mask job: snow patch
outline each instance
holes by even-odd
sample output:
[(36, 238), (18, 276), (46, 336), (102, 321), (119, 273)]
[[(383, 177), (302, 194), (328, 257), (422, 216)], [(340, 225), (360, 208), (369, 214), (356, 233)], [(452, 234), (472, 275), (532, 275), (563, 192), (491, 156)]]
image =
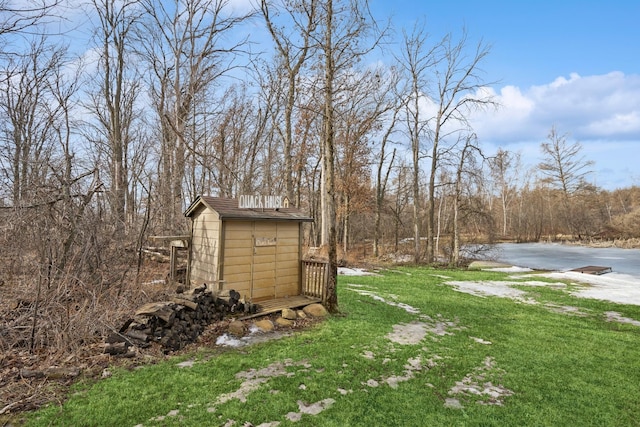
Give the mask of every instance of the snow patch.
[(390, 301), (380, 296), (376, 292), (369, 291), (362, 289), (352, 289), (356, 285), (349, 284), (346, 289), (356, 292), (360, 295), (370, 297), (377, 301), (385, 303), (391, 306), (399, 307), (400, 308), (411, 314), (419, 314), (420, 310), (414, 307), (404, 303), (392, 301)]
[(176, 366), (180, 368), (190, 368), (194, 366), (195, 362), (196, 361), (193, 359), (178, 363)]
[(623, 304), (640, 305), (640, 280), (636, 277), (630, 275), (618, 273), (608, 273), (605, 275), (592, 275), (569, 271), (567, 272), (554, 272), (541, 274), (541, 276), (560, 280), (571, 280), (576, 282), (591, 285), (577, 290), (572, 291), (571, 294), (578, 297), (602, 300)]
[(420, 343), (427, 333), (428, 327), (426, 323), (414, 321), (408, 324), (393, 325), (393, 331), (386, 336), (392, 342), (402, 345), (414, 345)]
[(526, 282), (491, 281), (448, 281), (446, 284), (454, 287), (457, 291), (481, 297), (494, 296), (513, 299), (523, 302), (535, 304), (536, 302), (530, 299), (525, 299), (527, 292), (519, 289), (513, 288), (512, 285), (526, 285)]
[(499, 272), (512, 273), (529, 272), (533, 271), (532, 269), (524, 267), (512, 266), (508, 266), (510, 267), (500, 267), (483, 269), (483, 270), (488, 271)]
[(296, 367), (301, 366), (307, 368), (311, 366), (306, 361), (294, 362), (288, 359), (283, 362), (276, 362), (261, 369), (253, 369), (239, 372), (235, 375), (237, 379), (243, 379), (243, 381), (238, 389), (232, 392), (223, 394), (218, 397), (206, 411), (212, 413), (216, 411), (216, 406), (223, 404), (231, 400), (236, 399), (243, 403), (246, 402), (248, 394), (260, 388), (260, 386), (275, 377), (285, 376), (290, 377), (296, 374), (287, 370), (288, 367)]
[(372, 272), (366, 270), (362, 268), (355, 268), (339, 267), (338, 270), (338, 274), (340, 275), (351, 276), (380, 276), (376, 273)]
[(481, 338), (475, 337), (470, 337), (471, 339), (480, 344), (487, 345), (491, 345), (492, 343), (491, 341), (487, 341)]
[(630, 324), (636, 326), (640, 326), (640, 321), (635, 320), (630, 318), (624, 317), (619, 313), (618, 312), (608, 311), (610, 312), (605, 312), (606, 320), (610, 322), (613, 321), (621, 323)]
[[(457, 381), (455, 385), (449, 390), (449, 395), (466, 397), (479, 396), (483, 399), (477, 403), (488, 405), (494, 405), (503, 406), (504, 398), (514, 394), (514, 392), (500, 385), (495, 385), (487, 378), (497, 374), (501, 374), (503, 371), (495, 367), (495, 362), (491, 357), (487, 357), (481, 366), (477, 367), (469, 374), (464, 377), (461, 381)], [(459, 399), (455, 398), (445, 400), (445, 406), (453, 408), (457, 408), (461, 409), (463, 406)]]
[(249, 330), (249, 334), (241, 338), (237, 338), (227, 333), (226, 333), (216, 338), (216, 345), (227, 347), (232, 347), (237, 348), (278, 339), (291, 335), (291, 332), (281, 331), (264, 332), (254, 325), (253, 325)]

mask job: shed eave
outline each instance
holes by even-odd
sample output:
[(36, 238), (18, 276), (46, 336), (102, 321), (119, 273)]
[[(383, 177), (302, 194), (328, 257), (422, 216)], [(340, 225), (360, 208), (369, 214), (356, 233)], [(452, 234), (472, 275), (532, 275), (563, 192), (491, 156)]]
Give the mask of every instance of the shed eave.
[(213, 210), (206, 202), (201, 196), (197, 196), (197, 197), (186, 210), (184, 213), (185, 218), (186, 217), (191, 217), (200, 206), (201, 205), (205, 206), (205, 207)]
[(220, 220), (275, 221), (314, 222), (313, 218), (309, 217), (296, 208), (266, 209), (239, 209), (237, 199), (231, 199), (215, 198), (208, 196), (197, 196), (196, 198), (186, 210), (184, 216), (190, 218), (194, 216), (201, 207), (212, 210), (218, 214)]

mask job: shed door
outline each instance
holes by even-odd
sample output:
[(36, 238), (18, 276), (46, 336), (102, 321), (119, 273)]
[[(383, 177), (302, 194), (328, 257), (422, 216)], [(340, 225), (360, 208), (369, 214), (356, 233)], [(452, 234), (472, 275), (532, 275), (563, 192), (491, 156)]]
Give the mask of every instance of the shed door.
[(276, 272), (277, 238), (277, 223), (253, 222), (253, 258), (252, 263), (251, 298), (255, 302), (276, 298)]

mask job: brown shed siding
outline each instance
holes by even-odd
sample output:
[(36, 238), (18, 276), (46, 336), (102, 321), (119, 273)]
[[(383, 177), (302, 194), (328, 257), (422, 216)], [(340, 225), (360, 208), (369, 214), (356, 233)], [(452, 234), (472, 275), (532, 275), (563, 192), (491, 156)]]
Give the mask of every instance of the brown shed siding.
[(216, 212), (208, 209), (203, 209), (198, 215), (194, 216), (192, 226), (192, 248), (197, 247), (198, 251), (192, 251), (192, 255), (190, 271), (191, 282), (196, 285), (200, 285), (204, 283), (214, 285), (218, 279), (219, 275), (218, 269), (221, 246), (221, 222)]
[(221, 273), (224, 281), (223, 289), (233, 289), (237, 291), (244, 297), (249, 297), (250, 293), (251, 277), (251, 261), (253, 253), (252, 240), (252, 233), (249, 222), (224, 221), (224, 250), (222, 262), (223, 266)]
[(256, 302), (279, 298), (301, 295), (301, 224), (312, 220), (296, 209), (239, 209), (237, 201), (203, 196), (196, 199), (184, 214), (192, 220), (192, 235), (190, 279), (192, 285), (211, 284), (219, 289), (236, 290), (241, 296)]
[(276, 257), (276, 261), (278, 269), (278, 278), (279, 282), (277, 298), (298, 295), (300, 294), (301, 265), (300, 262), (301, 257), (300, 240), (300, 223), (281, 223), (278, 229), (278, 243)]
[(300, 267), (299, 258), (299, 222), (271, 221), (270, 222), (227, 220), (225, 224), (225, 242), (223, 263), (224, 267), (223, 272), (224, 288), (237, 290), (243, 296), (255, 302), (299, 294)]

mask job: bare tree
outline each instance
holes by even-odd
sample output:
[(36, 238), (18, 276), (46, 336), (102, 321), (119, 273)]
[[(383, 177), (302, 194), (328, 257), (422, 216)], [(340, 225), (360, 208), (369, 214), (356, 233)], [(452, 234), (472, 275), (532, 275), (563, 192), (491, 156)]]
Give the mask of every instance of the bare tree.
[[(260, 139), (263, 152), (262, 156), (264, 160), (261, 171), (259, 173), (262, 190), (286, 195), (287, 177), (289, 173), (286, 168), (291, 167), (292, 198), (289, 199), (292, 205), (300, 206), (300, 189), (297, 176), (298, 172), (295, 162), (299, 147), (305, 143), (296, 137), (296, 143), (289, 146), (290, 165), (287, 165), (285, 153), (287, 147), (285, 134), (287, 126), (282, 127), (285, 120), (285, 92), (288, 85), (284, 78), (280, 60), (276, 59), (270, 63), (262, 63), (255, 69), (256, 83), (260, 89), (254, 107), (254, 119), (257, 132), (253, 134)], [(291, 120), (298, 119), (299, 114), (294, 114), (293, 107)], [(296, 98), (300, 96), (301, 92), (297, 91)], [(298, 106), (296, 111), (301, 111)], [(292, 122), (292, 133), (294, 124)], [(301, 102), (298, 98), (297, 103)]]
[(543, 161), (539, 164), (539, 168), (543, 176), (543, 181), (560, 190), (564, 195), (569, 196), (588, 185), (586, 178), (591, 172), (590, 168), (593, 164), (592, 160), (588, 162), (582, 154), (582, 147), (579, 142), (569, 143), (566, 134), (560, 135), (553, 125), (547, 138), (549, 140), (541, 144), (541, 149), (544, 157)]
[[(101, 224), (88, 219), (92, 201), (100, 186), (93, 166), (83, 167), (84, 159), (78, 158), (75, 138), (78, 134), (77, 111), (77, 98), (80, 85), (79, 71), (67, 56), (65, 48), (48, 44), (44, 38), (39, 38), (31, 44), (31, 50), (15, 58), (11, 68), (4, 71), (7, 78), (0, 104), (6, 115), (3, 123), (2, 160), (11, 158), (11, 162), (1, 165), (11, 178), (14, 197), (10, 208), (21, 221), (11, 225), (13, 249), (28, 261), (19, 272), (25, 279), (25, 288), (32, 291), (35, 299), (30, 316), (29, 348), (33, 351), (41, 342), (68, 339), (68, 331), (61, 323), (68, 325), (71, 321), (60, 314), (65, 309), (70, 313), (69, 286), (90, 287), (100, 282), (96, 280), (102, 246), (92, 240)], [(51, 323), (50, 316), (57, 320)]]
[(579, 142), (569, 143), (566, 135), (559, 135), (554, 126), (550, 131), (547, 142), (540, 144), (544, 158), (538, 167), (543, 176), (543, 182), (558, 190), (561, 198), (561, 215), (566, 225), (572, 233), (580, 234), (580, 229), (584, 226), (585, 218), (584, 204), (582, 204), (578, 198), (574, 204), (572, 198), (582, 191), (594, 192), (594, 187), (587, 182), (586, 178), (591, 172), (592, 161), (587, 161), (582, 154), (582, 147)]
[(435, 259), (434, 247), (435, 197), (436, 177), (443, 157), (450, 153), (452, 146), (447, 146), (447, 140), (453, 140), (453, 146), (457, 143), (456, 134), (469, 128), (467, 117), (472, 108), (483, 108), (495, 105), (488, 93), (483, 91), (484, 83), (480, 74), (480, 66), (482, 62), (489, 54), (489, 47), (481, 41), (475, 46), (468, 55), (468, 41), (465, 31), (458, 41), (453, 41), (453, 35), (448, 35), (439, 46), (438, 53), (441, 59), (435, 62), (435, 66), (431, 71), (435, 73), (437, 79), (434, 93), (429, 95), (435, 107), (436, 112), (429, 121), (429, 125), (431, 140), (431, 162), (428, 187), (429, 193), (427, 228), (427, 261), (432, 263)]
[(327, 276), (327, 299), (326, 303), (329, 311), (334, 312), (338, 310), (337, 289), (337, 241), (336, 218), (335, 179), (334, 105), (334, 86), (336, 74), (336, 66), (334, 32), (334, 15), (333, 0), (326, 0), (324, 7), (324, 41), (321, 45), (324, 58), (324, 101), (322, 147), (322, 182), (321, 189), (322, 195), (321, 199), (322, 205), (322, 244), (327, 247), (328, 257), (329, 262)]
[(298, 89), (299, 75), (308, 57), (311, 47), (311, 37), (317, 23), (316, 16), (317, 0), (304, 1), (296, 0), (283, 0), (282, 8), (289, 19), (289, 26), (277, 26), (276, 17), (282, 13), (278, 9), (274, 15), (271, 10), (276, 2), (269, 2), (261, 0), (261, 12), (276, 47), (280, 59), (278, 63), (283, 69), (285, 74), (286, 88), (284, 94), (284, 130), (282, 130), (285, 185), (285, 193), (290, 200), (295, 200), (293, 192), (294, 185), (293, 176), (293, 157), (292, 153), (293, 139), (293, 115)]
[(52, 110), (47, 106), (50, 99), (50, 87), (65, 54), (63, 49), (55, 49), (43, 38), (39, 38), (30, 45), (30, 53), (11, 60), (2, 74), (3, 87), (0, 91), (0, 109), (3, 113), (1, 121), (0, 158), (0, 167), (7, 182), (11, 184), (11, 199), (14, 206), (35, 203), (40, 196), (48, 173), (48, 164), (55, 148), (52, 144)]
[(492, 101), (482, 89), (484, 85), (480, 75), (480, 65), (489, 53), (489, 47), (480, 41), (470, 52), (465, 30), (456, 42), (451, 33), (432, 44), (428, 44), (428, 36), (423, 26), (415, 26), (411, 35), (404, 34), (403, 52), (400, 62), (407, 75), (408, 91), (405, 116), (412, 154), (413, 184), (414, 259), (417, 263), (421, 259), (420, 237), (420, 217), (419, 210), (421, 197), (419, 184), (422, 158), (429, 156), (430, 162), (428, 172), (427, 243), (426, 257), (429, 264), (435, 260), (434, 237), (435, 239), (436, 181), (441, 164), (452, 151), (458, 140), (456, 134), (469, 128), (467, 117), (471, 108), (492, 105)]
[[(202, 165), (212, 176), (213, 182), (217, 188), (220, 195), (224, 197), (233, 197), (238, 194), (249, 194), (267, 189), (272, 190), (270, 183), (266, 183), (263, 176), (269, 175), (267, 171), (271, 164), (264, 156), (269, 154), (264, 152), (264, 131), (266, 120), (261, 108), (256, 108), (251, 96), (242, 88), (238, 86), (232, 86), (225, 93), (224, 100), (216, 117), (212, 122), (210, 128), (215, 130), (209, 135), (204, 135), (204, 140), (209, 147), (202, 147), (209, 150), (209, 162)], [(199, 156), (199, 151), (194, 155)]]
[(303, 97), (303, 103), (300, 110), (295, 127), (296, 139), (295, 161), (294, 165), (295, 183), (296, 205), (301, 206), (302, 199), (306, 198), (310, 215), (316, 220), (311, 226), (310, 240), (314, 246), (319, 246), (321, 241), (321, 196), (320, 191), (322, 178), (321, 174), (322, 152), (322, 115), (315, 112), (319, 111), (318, 99), (310, 92)]
[(123, 2), (116, 0), (93, 0), (93, 6), (101, 24), (96, 30), (96, 42), (100, 57), (94, 84), (99, 88), (92, 95), (90, 109), (96, 119), (93, 129), (97, 135), (92, 138), (99, 148), (104, 150), (108, 159), (108, 173), (110, 185), (109, 198), (116, 232), (119, 236), (124, 233), (127, 225), (127, 201), (130, 205), (134, 200), (128, 200), (130, 176), (129, 151), (134, 142), (134, 128), (136, 117), (136, 103), (140, 90), (140, 78), (134, 70), (135, 63), (132, 53), (131, 45), (134, 26), (140, 15), (140, 11), (137, 7), (138, 0)]
[(420, 183), (421, 161), (425, 156), (424, 151), (424, 146), (428, 130), (428, 115), (423, 102), (425, 94), (425, 90), (429, 85), (431, 70), (440, 59), (436, 54), (440, 44), (427, 46), (428, 36), (423, 24), (416, 24), (411, 34), (404, 33), (401, 55), (397, 60), (405, 72), (408, 83), (407, 87), (408, 93), (405, 99), (405, 115), (406, 127), (411, 147), (412, 169), (413, 227), (414, 251), (414, 262), (418, 263), (421, 258), (421, 248), (420, 209), (422, 197), (420, 191)]
[(463, 191), (464, 175), (470, 175), (475, 172), (471, 166), (473, 165), (474, 153), (481, 153), (477, 143), (477, 138), (475, 134), (471, 134), (462, 137), (464, 144), (458, 156), (459, 160), (456, 169), (455, 190), (454, 192), (453, 237), (450, 264), (454, 266), (458, 266), (460, 262), (461, 241), (460, 230), (460, 217), (461, 203)]
[[(79, 171), (81, 162), (76, 158), (77, 142), (73, 137), (79, 133), (80, 121), (74, 118), (74, 114), (78, 109), (78, 95), (80, 91), (82, 70), (81, 65), (77, 65), (74, 73), (70, 73), (70, 65), (63, 62), (55, 68), (48, 88), (51, 98), (48, 107), (50, 120), (48, 124), (53, 129), (52, 140), (58, 146), (56, 150), (57, 156), (49, 162), (51, 180), (49, 187), (58, 188), (59, 198), (51, 206), (50, 212), (57, 212), (57, 227), (62, 244), (62, 248), (57, 251), (56, 268), (62, 272), (66, 268), (77, 240), (86, 208), (92, 200), (94, 193), (100, 189), (101, 185), (96, 179), (95, 169), (89, 166), (89, 170)], [(87, 180), (94, 180), (93, 189), (85, 192)], [(52, 216), (51, 221), (55, 224), (56, 217)], [(49, 241), (55, 246), (55, 239)]]
[[(376, 258), (380, 255), (381, 223), (383, 207), (386, 193), (386, 189), (393, 166), (396, 154), (396, 149), (394, 148), (390, 155), (391, 159), (387, 159), (389, 155), (387, 145), (390, 141), (392, 135), (398, 124), (398, 115), (402, 107), (399, 102), (398, 105), (392, 110), (391, 117), (388, 122), (386, 130), (383, 133), (380, 142), (376, 172), (375, 218), (375, 222), (373, 246), (373, 253)], [(384, 169), (386, 164), (386, 172)]]
[[(339, 214), (342, 224), (343, 252), (348, 252), (351, 230), (351, 215), (355, 212), (366, 212), (370, 204), (370, 176), (369, 171), (373, 162), (373, 144), (384, 125), (385, 114), (398, 105), (393, 95), (398, 81), (397, 74), (392, 70), (385, 70), (381, 66), (353, 74), (350, 79), (341, 81), (343, 89), (336, 102), (336, 139), (337, 185), (340, 201)], [(387, 140), (393, 129), (392, 125), (386, 136)]]
[(489, 159), (490, 174), (497, 188), (498, 197), (500, 201), (502, 214), (502, 232), (503, 236), (507, 236), (509, 214), (511, 205), (517, 193), (517, 184), (519, 177), (519, 172), (521, 168), (520, 153), (514, 153), (501, 149), (499, 149), (495, 156)]
[(323, 244), (327, 249), (329, 261), (327, 292), (327, 307), (329, 311), (338, 311), (337, 293), (337, 239), (335, 167), (336, 155), (335, 133), (336, 117), (335, 101), (340, 88), (338, 82), (346, 71), (353, 69), (359, 60), (378, 45), (379, 37), (370, 38), (374, 29), (372, 20), (368, 13), (368, 3), (361, 1), (324, 0), (319, 10), (318, 32), (316, 41), (319, 46), (323, 72), (322, 85), (323, 112), (322, 153), (322, 199)]
[[(405, 212), (410, 206), (411, 195), (413, 191), (413, 185), (411, 175), (412, 167), (407, 164), (400, 157), (399, 164), (394, 168), (395, 172), (392, 182), (394, 186), (393, 190), (393, 202), (390, 207), (393, 218), (394, 251), (399, 251), (400, 237), (405, 235), (404, 229), (409, 221), (405, 218)], [(413, 228), (413, 224), (411, 220), (411, 229)]]
[(194, 0), (165, 2), (158, 0), (142, 0), (142, 4), (149, 19), (140, 35), (140, 45), (150, 67), (150, 80), (152, 100), (158, 117), (160, 142), (159, 183), (161, 205), (164, 210), (164, 227), (170, 230), (185, 227), (184, 221), (180, 220), (184, 202), (183, 185), (186, 179), (185, 172), (186, 158), (189, 147), (187, 140), (187, 129), (194, 112), (195, 102), (204, 100), (204, 94), (210, 94), (213, 84), (235, 67), (234, 62), (246, 40), (236, 40), (232, 33), (240, 23), (247, 19), (247, 15), (233, 15), (228, 0)]
[(0, 45), (1, 53), (9, 53), (4, 50), (7, 43), (6, 36), (18, 33), (34, 33), (33, 28), (44, 21), (54, 10), (61, 2), (60, 0), (32, 0), (22, 5), (16, 5), (10, 0), (0, 0)]

